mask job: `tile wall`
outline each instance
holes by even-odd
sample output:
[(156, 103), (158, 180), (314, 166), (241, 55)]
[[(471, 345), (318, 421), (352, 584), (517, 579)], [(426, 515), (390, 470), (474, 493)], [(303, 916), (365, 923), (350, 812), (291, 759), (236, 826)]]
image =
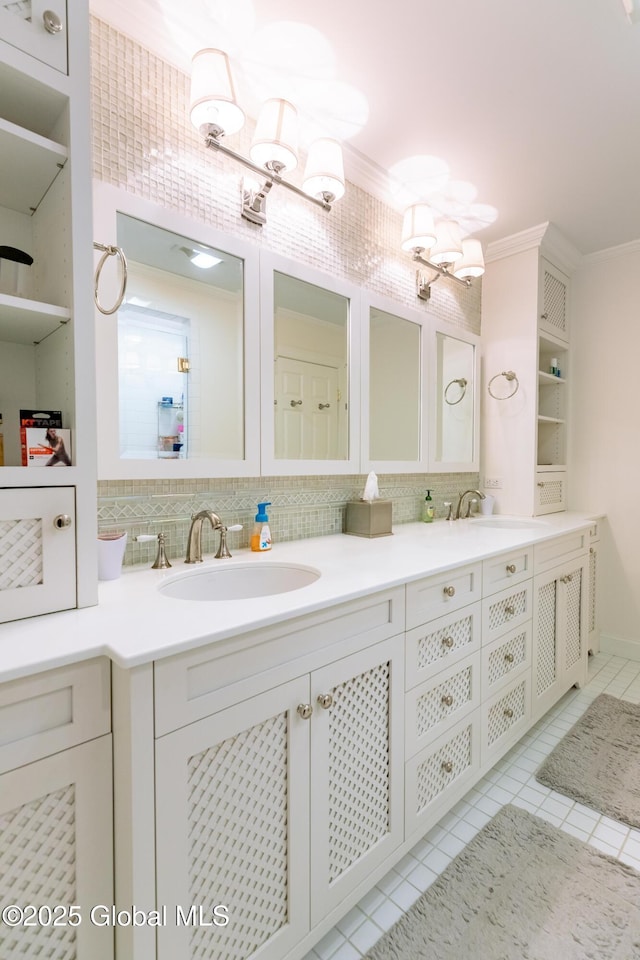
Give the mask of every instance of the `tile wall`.
[[(274, 190), (268, 201), (268, 223), (261, 228), (240, 219), (239, 202), (242, 167), (204, 147), (187, 114), (189, 77), (97, 18), (92, 21), (93, 175), (98, 179), (332, 275), (342, 277), (398, 302), (420, 309), (476, 334), (480, 332), (480, 283), (468, 288), (444, 282), (434, 284), (428, 305), (415, 297), (415, 265), (400, 250), (401, 214), (349, 182), (345, 196), (328, 214), (283, 190)], [(273, 538), (280, 541), (341, 531), (346, 502), (362, 493), (364, 477), (323, 476), (179, 481), (100, 481), (98, 489), (98, 518), (100, 530), (126, 529), (130, 536), (125, 563), (146, 562), (153, 549), (132, 539), (139, 533), (166, 532), (170, 557), (183, 553), (190, 514), (204, 506), (216, 508), (227, 524), (244, 523), (243, 533), (232, 535), (231, 547), (246, 545), (257, 501), (272, 500)], [(458, 490), (478, 486), (478, 474), (426, 476), (426, 474), (380, 476), (381, 494), (393, 500), (394, 524), (418, 519), (426, 488), (432, 488), (437, 515), (443, 515), (442, 501), (454, 498)], [(251, 131), (248, 126), (228, 144), (248, 155)]]

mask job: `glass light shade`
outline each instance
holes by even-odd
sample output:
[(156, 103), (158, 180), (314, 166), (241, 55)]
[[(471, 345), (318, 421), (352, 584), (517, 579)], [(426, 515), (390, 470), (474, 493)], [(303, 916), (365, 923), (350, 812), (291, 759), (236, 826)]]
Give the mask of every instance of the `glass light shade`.
[(330, 138), (321, 138), (311, 144), (308, 152), (303, 184), (304, 191), (310, 195), (319, 199), (325, 199), (329, 202), (340, 199), (345, 193), (345, 183), (342, 150), (338, 141)]
[(434, 263), (439, 265), (452, 263), (458, 261), (462, 256), (462, 241), (459, 227), (456, 221), (446, 220), (439, 220), (436, 224), (436, 242), (430, 251), (429, 260)]
[(430, 207), (425, 204), (416, 204), (409, 207), (404, 213), (401, 244), (402, 249), (409, 252), (418, 249), (429, 250), (436, 241), (436, 235), (433, 215)]
[(227, 54), (220, 50), (208, 48), (195, 53), (192, 63), (190, 102), (190, 118), (196, 128), (208, 133), (210, 126), (228, 135), (238, 132), (243, 126), (245, 117), (241, 108), (237, 105), (234, 86)]
[(462, 240), (463, 255), (455, 264), (453, 271), (453, 275), (459, 279), (475, 278), (482, 276), (485, 270), (483, 253), (480, 241), (474, 238), (470, 238)]
[(269, 99), (262, 106), (256, 126), (250, 150), (250, 156), (254, 163), (279, 172), (293, 170), (297, 164), (297, 111), (289, 101), (282, 99)]

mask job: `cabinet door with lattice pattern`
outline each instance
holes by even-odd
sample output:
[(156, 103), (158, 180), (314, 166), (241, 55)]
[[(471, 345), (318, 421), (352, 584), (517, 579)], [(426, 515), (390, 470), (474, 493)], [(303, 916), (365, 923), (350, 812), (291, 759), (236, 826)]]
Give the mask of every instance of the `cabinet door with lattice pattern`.
[(157, 830), (157, 903), (167, 908), (166, 924), (158, 929), (158, 960), (246, 960), (259, 956), (260, 960), (280, 960), (309, 929), (308, 835), (309, 831), (309, 679), (307, 674), (156, 740)]
[(560, 674), (558, 604), (558, 586), (556, 570), (536, 576), (534, 583), (533, 629), (534, 633), (533, 648), (532, 707), (532, 718), (536, 719), (541, 716), (555, 703), (559, 696), (561, 683)]
[(13, 927), (0, 922), (0, 957), (15, 960), (109, 960), (113, 957), (113, 927), (92, 921), (91, 910), (101, 904), (108, 908), (114, 902), (112, 829), (111, 736), (106, 735), (0, 775), (0, 904), (32, 908), (22, 915), (25, 922)]
[(563, 640), (561, 665), (563, 685), (563, 690), (573, 685), (582, 686), (587, 680), (588, 634), (588, 558), (584, 558), (580, 563), (575, 562), (569, 565), (559, 578), (560, 594), (560, 608)]
[(311, 681), (311, 701), (315, 710), (311, 719), (311, 813), (313, 826), (311, 844), (311, 873), (312, 925), (342, 902), (349, 892), (370, 877), (372, 871), (403, 841), (403, 721), (404, 639), (399, 635), (312, 673)]

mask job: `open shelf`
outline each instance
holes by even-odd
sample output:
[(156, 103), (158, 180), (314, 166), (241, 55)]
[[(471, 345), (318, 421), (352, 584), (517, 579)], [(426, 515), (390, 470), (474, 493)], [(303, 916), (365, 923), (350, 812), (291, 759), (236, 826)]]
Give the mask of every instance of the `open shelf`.
[(70, 311), (66, 308), (27, 299), (4, 294), (0, 294), (0, 341), (24, 344), (31, 344), (38, 343), (55, 330), (62, 324), (69, 322), (70, 318)]
[(2, 156), (2, 176), (0, 180), (0, 206), (26, 214), (32, 213), (39, 205), (43, 197), (67, 161), (68, 153), (66, 148), (55, 142), (30, 131), (0, 117), (0, 156)]
[(538, 382), (540, 386), (553, 386), (559, 384), (564, 384), (567, 382), (565, 378), (557, 376), (539, 369), (538, 374)]
[(561, 418), (551, 417), (539, 415), (538, 418), (538, 422), (541, 423), (560, 424), (564, 424), (565, 420)]

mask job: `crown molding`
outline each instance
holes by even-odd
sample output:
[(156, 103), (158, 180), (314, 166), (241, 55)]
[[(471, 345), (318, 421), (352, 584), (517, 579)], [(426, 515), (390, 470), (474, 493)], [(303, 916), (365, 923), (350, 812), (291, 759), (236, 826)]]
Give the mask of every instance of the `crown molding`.
[(583, 256), (582, 266), (587, 266), (593, 264), (614, 260), (626, 256), (640, 254), (640, 239), (611, 247)]
[(532, 249), (541, 249), (546, 255), (550, 257), (556, 266), (568, 274), (572, 273), (582, 262), (583, 256), (579, 250), (569, 241), (565, 238), (554, 224), (548, 221), (494, 242), (488, 245), (485, 254), (485, 261), (490, 262)]

